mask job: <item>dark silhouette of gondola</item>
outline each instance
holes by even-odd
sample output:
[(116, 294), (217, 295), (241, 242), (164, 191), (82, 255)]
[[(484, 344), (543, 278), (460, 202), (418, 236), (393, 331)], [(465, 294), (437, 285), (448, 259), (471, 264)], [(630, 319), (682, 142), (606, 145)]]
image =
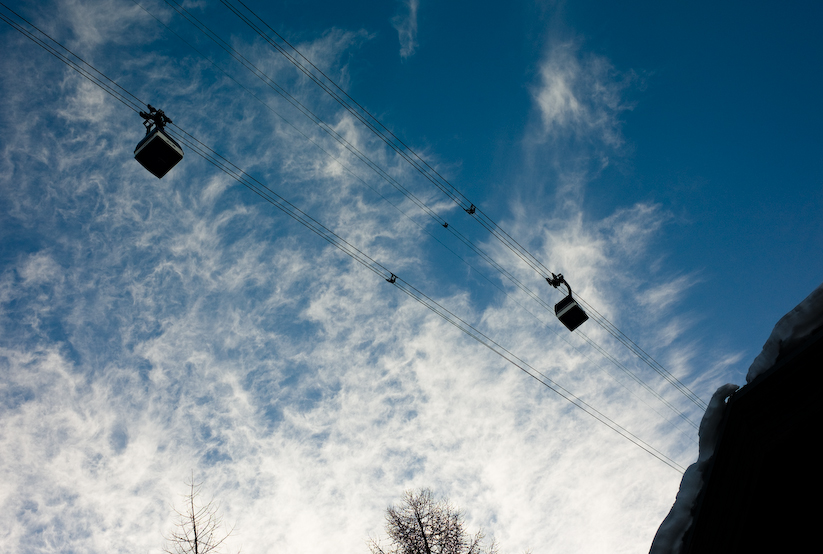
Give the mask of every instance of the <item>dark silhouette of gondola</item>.
[(546, 279), (549, 284), (556, 288), (562, 284), (568, 288), (568, 295), (555, 305), (555, 313), (559, 320), (572, 332), (583, 323), (588, 320), (588, 316), (578, 303), (573, 299), (571, 287), (565, 280), (562, 274), (555, 275), (553, 272), (552, 277)]
[(137, 145), (134, 152), (135, 159), (145, 168), (156, 177), (161, 178), (165, 175), (183, 158), (184, 154), (182, 149), (177, 142), (167, 135), (164, 129), (165, 125), (172, 122), (163, 111), (148, 105), (149, 112), (140, 112), (139, 115), (144, 118), (144, 125), (146, 129), (146, 135)]

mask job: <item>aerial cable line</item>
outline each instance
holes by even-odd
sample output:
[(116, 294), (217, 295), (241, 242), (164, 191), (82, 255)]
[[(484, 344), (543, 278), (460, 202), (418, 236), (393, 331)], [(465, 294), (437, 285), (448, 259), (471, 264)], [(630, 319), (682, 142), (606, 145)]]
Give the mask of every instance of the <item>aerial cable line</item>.
[[(13, 26), (18, 30), (22, 32), (41, 46), (48, 50), (62, 61), (71, 67), (75, 69), (90, 80), (99, 86), (104, 90), (120, 101), (127, 105), (131, 109), (139, 113), (139, 108), (142, 108), (142, 101), (141, 101), (125, 89), (119, 85), (114, 81), (110, 79), (104, 74), (101, 73), (92, 66), (86, 62), (69, 50), (63, 47), (53, 39), (49, 36), (38, 29), (42, 33), (62, 48), (68, 52), (73, 56), (82, 62), (96, 73), (103, 77), (133, 99), (137, 101), (138, 108), (133, 107), (133, 106), (128, 104), (121, 96), (114, 92), (112, 90), (110, 86), (96, 78), (91, 74), (87, 71), (80, 67), (75, 64), (73, 64), (64, 56), (56, 52), (51, 48), (41, 41), (37, 40), (35, 37), (18, 26), (9, 21), (4, 18), (7, 22)], [(671, 408), (679, 415), (685, 419), (685, 416), (679, 412), (653, 391), (650, 391), (654, 394)], [(620, 367), (628, 374), (637, 380), (633, 375), (632, 375), (620, 364), (613, 359), (611, 360), (614, 362)], [(543, 322), (528, 310), (525, 310), (529, 313), (539, 321), (545, 325), (545, 323)], [(597, 345), (593, 344), (594, 347), (604, 353), (608, 359), (608, 355), (603, 351)], [(693, 426), (695, 425), (688, 420), (685, 420)], [(27, 21), (33, 27), (37, 29), (35, 26)], [(646, 385), (641, 381), (637, 381), (644, 385)], [(572, 344), (569, 345), (576, 349)], [(468, 263), (464, 259), (464, 263)], [(460, 256), (457, 257), (462, 260)], [(525, 308), (521, 304), (521, 307)], [(658, 413), (657, 411), (658, 415), (663, 415)], [(487, 281), (489, 279), (486, 277)], [(566, 340), (567, 344), (569, 342)], [(18, 14), (14, 14), (17, 15), (20, 17)], [(564, 338), (565, 341), (565, 337), (560, 337)], [(484, 275), (480, 272), (484, 277)], [(504, 290), (504, 294), (506, 294), (505, 292)], [(1, 4), (4, 5), (6, 4)]]
[[(131, 0), (161, 25), (249, 94), (262, 105), (276, 115), (291, 128), (333, 160), (345, 171), (393, 207), (401, 215), (418, 227), (447, 250), (511, 300), (544, 327), (552, 332), (609, 377), (692, 441), (694, 440), (668, 418), (651, 406), (623, 383), (607, 372), (586, 353), (570, 342), (566, 335), (559, 333), (513, 297), (504, 289), (432, 233), (428, 228), (412, 218), (395, 204), (357, 174), (338, 157), (327, 150), (231, 75), (223, 68), (165, 24), (136, 0)], [(698, 426), (674, 406), (583, 333), (578, 333), (594, 349), (656, 398), (696, 430)], [(552, 308), (484, 252), (452, 227), (450, 232), (462, 242), (510, 280), (519, 288), (550, 312)]]
[[(225, 41), (183, 6), (173, 0), (164, 0), (168, 5), (197, 29), (213, 41), (222, 49), (286, 100), (378, 175), (411, 200), (416, 205), (503, 275), (511, 281), (522, 291), (534, 299), (550, 312), (551, 308), (534, 293), (526, 287), (507, 270), (453, 227), (421, 200), (348, 141), (303, 104)], [(613, 357), (583, 333), (579, 332), (582, 338), (605, 357), (693, 427), (698, 428), (686, 416)], [(329, 153), (253, 93), (241, 84), (218, 65), (186, 41), (135, 0), (131, 0), (165, 27), (244, 89), (325, 153), (343, 165), (338, 158)], [(388, 202), (386, 198), (367, 183), (366, 185)], [(347, 168), (346, 170), (362, 182), (366, 183)], [(474, 213), (476, 208), (472, 203), (469, 212)], [(619, 336), (609, 332), (619, 340)], [(531, 267), (539, 272), (539, 268)], [(427, 231), (430, 236), (435, 236)]]
[(261, 182), (244, 171), (176, 125), (172, 125), (181, 133), (174, 133), (176, 138), (219, 169), (298, 221), (365, 267), (381, 277), (461, 331), (598, 421), (678, 472), (683, 473), (685, 468), (629, 431), (601, 412), (566, 389), (520, 358), (478, 329), (390, 271), (384, 266), (295, 206)]
[[(435, 183), (442, 190), (440, 182), (447, 186), (465, 202), (459, 203), (465, 210), (464, 203), (470, 203), (471, 208), (467, 211), (478, 213), (494, 227), (485, 226), (494, 235), (500, 237), (494, 230), (499, 230), (506, 238), (502, 241), (531, 267), (543, 275), (551, 272), (540, 261), (518, 243), (507, 233), (483, 213), (477, 211), (476, 206), (472, 203), (426, 162), (376, 118), (358, 103), (321, 70), (278, 33), (241, 0), (237, 1), (275, 35), (293, 50), (329, 83), (346, 97), (368, 117), (370, 121), (361, 116), (356, 110), (299, 62), (237, 9), (225, 0), (220, 1), (229, 9), (324, 90), (391, 146), (417, 169), (422, 172), (430, 171), (440, 180)], [(595, 321), (613, 336), (699, 407), (706, 409), (705, 403), (609, 321), (578, 295), (586, 306), (596, 313)], [(378, 130), (377, 124), (417, 160), (419, 164), (412, 160), (403, 152), (399, 151), (394, 142), (387, 139), (385, 134)], [(444, 190), (454, 201), (455, 196)], [(425, 167), (422, 171), (420, 164)]]
[[(373, 132), (393, 150), (462, 209), (470, 214), (478, 214), (478, 222), (491, 233), (506, 244), (522, 261), (540, 274), (541, 269), (533, 263), (528, 252), (484, 214), (436, 171), (367, 111), (355, 101), (320, 70), (248, 8), (243, 4), (252, 14), (287, 44), (348, 98), (361, 110), (358, 111), (342, 97), (336, 93), (284, 49), (274, 41), (261, 29), (234, 7), (225, 1), (220, 1), (249, 26), (262, 38), (283, 55), (305, 75), (319, 86), (357, 119)], [(376, 124), (387, 131), (389, 136), (379, 129)], [(176, 0), (164, 0), (170, 5)], [(367, 115), (361, 115), (360, 111)]]
[[(241, 0), (237, 0), (247, 11), (324, 78), (319, 77), (274, 40), (247, 16), (226, 0), (220, 0), (224, 5), (289, 61), (381, 139), (452, 200), (468, 213), (476, 215), (476, 220), (530, 267), (543, 277), (552, 272), (541, 262), (477, 207), (455, 187), (377, 119), (260, 17)], [(581, 297), (577, 295), (585, 305), (591, 308), (597, 314), (593, 319), (611, 335), (701, 409), (706, 410), (706, 403), (601, 314), (595, 310)]]
[(678, 472), (682, 473), (686, 470), (679, 464), (632, 433), (542, 373), (460, 317), (450, 311), (421, 291), (391, 272), (387, 268), (295, 206), (261, 182), (248, 174), (178, 126), (172, 124), (180, 133), (174, 133), (175, 138), (216, 167), (254, 192), (365, 267), (396, 286), (403, 292), (458, 329), (589, 415)]
[(655, 371), (676, 388), (685, 396), (695, 404), (704, 410), (707, 408), (707, 404), (668, 371), (608, 320), (602, 315), (582, 297), (576, 296), (588, 309), (594, 316), (593, 318), (600, 323), (600, 325), (621, 342), (625, 345)]
[[(75, 70), (102, 90), (138, 114), (143, 109), (143, 104), (135, 97), (112, 80), (55, 40), (49, 35), (40, 29), (0, 1), (0, 5), (46, 37), (64, 51), (78, 60), (94, 72), (92, 73), (72, 60), (55, 48), (15, 21), (0, 12), (0, 19), (65, 64)], [(113, 87), (100, 79), (95, 73), (114, 85)], [(121, 89), (126, 96), (116, 90)], [(130, 96), (136, 103), (129, 99)]]
[[(200, 156), (237, 181), (242, 184), (368, 269), (386, 280), (442, 318), (480, 343), (613, 431), (680, 473), (686, 471), (682, 466), (540, 372), (470, 324), (391, 272), (384, 266), (298, 208), (175, 124), (171, 124), (178, 132), (172, 131), (174, 137)], [(28, 23), (72, 56), (82, 62), (82, 66), (66, 56), (58, 55), (58, 51), (6, 16), (0, 13), (0, 19), (56, 57), (61, 61), (131, 109), (137, 112), (128, 96), (142, 104), (139, 99), (101, 72), (0, 2), (2, 6)], [(87, 66), (106, 81), (85, 70), (83, 66)]]
[[(512, 238), (509, 234), (481, 212), (455, 187), (380, 121), (361, 105), (336, 83), (241, 0), (236, 1), (326, 80), (321, 80), (235, 7), (225, 0), (220, 1), (225, 6), (322, 89), (378, 136), (419, 171), (427, 175), (431, 172), (439, 179), (431, 181), (463, 209), (472, 214), (479, 213), (493, 228), (483, 225), (497, 237), (496, 229), (506, 237), (503, 241), (528, 265), (543, 275), (551, 272), (535, 257)], [(594, 319), (607, 331), (699, 407), (703, 409), (707, 407), (705, 403), (627, 336), (578, 295), (580, 299), (595, 315)], [(648, 387), (581, 331), (585, 341), (648, 389)], [(470, 247), (494, 267), (508, 276), (522, 290), (526, 291), (517, 280), (512, 278), (508, 272), (483, 252), (478, 250), (471, 245)], [(345, 100), (328, 86), (326, 82), (345, 96)], [(365, 116), (364, 118), (348, 101), (355, 105)], [(668, 406), (685, 419), (683, 415), (666, 402)], [(441, 182), (450, 189), (445, 191), (440, 185)], [(394, 140), (387, 140), (386, 133)], [(465, 209), (465, 203), (469, 204), (469, 208)], [(530, 290), (526, 293), (534, 297)], [(550, 308), (540, 301), (549, 311)], [(408, 157), (407, 152), (414, 158)]]
[[(225, 0), (221, 0), (222, 4), (235, 14), (262, 38), (338, 102), (342, 106), (371, 130), (399, 155), (466, 212), (478, 216), (474, 218), (493, 235), (503, 242), (509, 249), (531, 268), (544, 276), (551, 272), (502, 228), (501, 228), (427, 162), (346, 92), (243, 2), (238, 0), (243, 7), (317, 72), (328, 82), (329, 86), (269, 36), (238, 9)], [(334, 92), (333, 88), (340, 92), (343, 96)]]
[(255, 75), (333, 138), (342, 146), (409, 199), (423, 211), (472, 250), (496, 269), (505, 274), (511, 279), (515, 279), (507, 270), (458, 231), (407, 188), (384, 170), (338, 133), (334, 129), (246, 58), (218, 36), (210, 29), (181, 5), (171, 0), (164, 1), (188, 21), (216, 43), (225, 51)]
[[(540, 273), (551, 273), (545, 266), (495, 223), (476, 208), (470, 201), (409, 147), (356, 101), (283, 37), (272, 28), (241, 0), (237, 1), (275, 35), (293, 50), (327, 81), (338, 90), (365, 114), (370, 121), (361, 116), (348, 102), (337, 94), (265, 33), (247, 17), (225, 0), (220, 1), (278, 51), (375, 133), (417, 169), (422, 172), (432, 172), (439, 180), (435, 184), (442, 190), (441, 183), (449, 187), (453, 194), (443, 191), (471, 214), (478, 213), (490, 223), (494, 229), (484, 226), (499, 238), (497, 229), (509, 240), (503, 239), (503, 242), (531, 267)], [(707, 405), (677, 379), (598, 312), (595, 321), (674, 386), (688, 398), (704, 410)], [(393, 139), (413, 156), (417, 161), (412, 160), (403, 152), (398, 149), (395, 143), (387, 138), (385, 134), (377, 129), (378, 124)], [(463, 204), (469, 202), (470, 208), (466, 209)], [(464, 202), (455, 200), (459, 196)], [(581, 298), (586, 306), (591, 306)]]
[[(476, 207), (412, 150), (327, 76), (240, 0), (239, 2), (272, 32), (300, 56), (304, 60), (364, 113), (369, 119), (365, 118), (345, 100), (291, 55), (237, 9), (224, 0), (220, 1), (299, 69), (385, 142), (466, 211), (473, 214), (478, 213)], [(593, 319), (614, 337), (700, 408), (705, 410), (706, 404), (677, 379), (603, 316), (581, 298), (582, 302), (596, 314)], [(550, 273), (548, 269), (493, 221), (480, 212), (481, 218), (480, 223), (505, 244), (534, 270), (541, 274)], [(464, 202), (460, 201), (441, 186), (441, 181), (457, 192)], [(402, 148), (380, 131), (372, 121), (384, 129)], [(425, 206), (424, 210), (438, 220), (442, 219)], [(492, 260), (491, 264), (500, 271), (508, 273)], [(584, 336), (585, 342), (592, 343), (588, 336)], [(478, 252), (487, 262), (491, 259)], [(405, 151), (411, 152), (415, 159), (408, 156)], [(506, 236), (502, 240), (497, 231)], [(432, 179), (432, 173), (439, 179)], [(417, 198), (412, 199), (419, 205)], [(465, 208), (467, 202), (471, 207)], [(603, 352), (599, 346), (595, 348)], [(374, 164), (369, 160), (368, 165)], [(465, 243), (462, 237), (458, 238)], [(470, 247), (477, 252), (476, 248)]]
[[(169, 0), (164, 0), (170, 7), (247, 69), (335, 140), (340, 145), (382, 178), (402, 193), (423, 211), (446, 228), (448, 222), (440, 216), (356, 147), (349, 142), (332, 127), (287, 91), (275, 81), (215, 33), (181, 5)], [(289, 123), (292, 127), (296, 128), (293, 124)]]

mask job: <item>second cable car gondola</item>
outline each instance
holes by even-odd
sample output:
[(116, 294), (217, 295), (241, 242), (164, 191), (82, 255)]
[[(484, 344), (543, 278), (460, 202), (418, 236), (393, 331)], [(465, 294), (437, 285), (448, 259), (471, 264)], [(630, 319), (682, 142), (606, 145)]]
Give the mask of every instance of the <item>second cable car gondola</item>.
[(572, 296), (572, 291), (570, 286), (565, 280), (562, 274), (556, 275), (552, 273), (552, 278), (546, 278), (549, 284), (556, 288), (563, 284), (568, 288), (568, 295), (555, 305), (555, 313), (559, 320), (571, 331), (573, 331), (588, 320), (588, 316)]
[(137, 144), (134, 153), (134, 157), (141, 165), (158, 178), (162, 178), (183, 158), (184, 154), (180, 145), (164, 132), (164, 128), (167, 123), (173, 123), (161, 110), (157, 110), (148, 104), (149, 112), (140, 112), (140, 116), (144, 118), (144, 125), (148, 134)]

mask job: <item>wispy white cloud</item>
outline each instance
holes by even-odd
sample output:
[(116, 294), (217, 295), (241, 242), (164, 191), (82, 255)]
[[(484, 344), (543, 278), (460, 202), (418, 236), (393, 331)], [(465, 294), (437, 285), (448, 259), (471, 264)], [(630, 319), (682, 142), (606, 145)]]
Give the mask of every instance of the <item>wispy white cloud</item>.
[(416, 51), (418, 44), (417, 40), (418, 28), (417, 14), (419, 6), (419, 0), (403, 0), (402, 12), (394, 16), (391, 21), (392, 25), (397, 31), (400, 44), (400, 57), (404, 60), (410, 58)]
[[(89, 52), (103, 44), (123, 44), (132, 42), (136, 34), (140, 34), (144, 30), (140, 23), (143, 17), (143, 11), (135, 4), (124, 5), (114, 0), (89, 2), (81, 0), (66, 0), (61, 2), (39, 7), (43, 11), (37, 14), (43, 16), (38, 18), (50, 33), (74, 50)], [(45, 16), (45, 9), (55, 9), (60, 16), (51, 18)]]
[(624, 141), (620, 128), (620, 116), (622, 112), (632, 109), (632, 105), (623, 96), (623, 92), (637, 78), (634, 72), (620, 72), (604, 57), (584, 52), (576, 41), (552, 43), (539, 66), (540, 80), (532, 92), (541, 120), (542, 137), (556, 139), (569, 136), (576, 139), (600, 141), (608, 147), (620, 147)]
[(345, 89), (351, 85), (351, 75), (346, 61), (346, 54), (358, 48), (364, 43), (372, 39), (375, 35), (363, 29), (353, 31), (333, 28), (324, 33), (321, 37), (313, 38), (312, 40), (296, 44), (297, 49), (310, 59), (338, 84)]
[(694, 274), (687, 274), (675, 278), (669, 281), (658, 284), (649, 289), (643, 291), (637, 300), (646, 306), (661, 311), (666, 310), (682, 299), (686, 291), (700, 282), (700, 279)]

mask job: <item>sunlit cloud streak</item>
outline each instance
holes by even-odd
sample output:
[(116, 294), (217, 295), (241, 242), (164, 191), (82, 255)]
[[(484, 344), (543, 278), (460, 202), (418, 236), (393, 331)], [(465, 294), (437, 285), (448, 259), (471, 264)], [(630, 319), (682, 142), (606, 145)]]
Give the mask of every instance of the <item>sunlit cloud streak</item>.
[(391, 22), (393, 26), (397, 31), (400, 44), (400, 57), (404, 60), (414, 55), (418, 45), (417, 39), (418, 29), (418, 19), (417, 14), (419, 6), (419, 0), (404, 0), (402, 9), (408, 11), (397, 15), (392, 18)]
[(533, 91), (534, 98), (539, 110), (544, 137), (570, 135), (589, 140), (599, 140), (611, 147), (621, 146), (624, 140), (620, 131), (620, 114), (633, 106), (624, 98), (623, 91), (637, 78), (633, 72), (620, 72), (604, 57), (584, 52), (574, 40), (552, 43), (539, 68), (540, 81)]

